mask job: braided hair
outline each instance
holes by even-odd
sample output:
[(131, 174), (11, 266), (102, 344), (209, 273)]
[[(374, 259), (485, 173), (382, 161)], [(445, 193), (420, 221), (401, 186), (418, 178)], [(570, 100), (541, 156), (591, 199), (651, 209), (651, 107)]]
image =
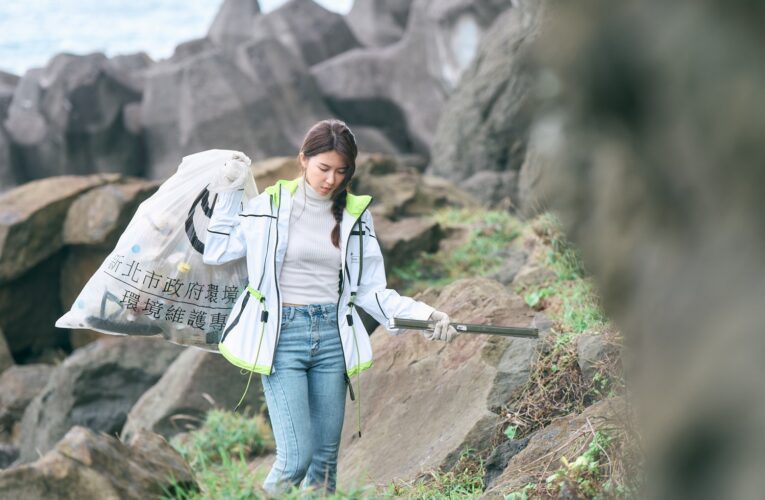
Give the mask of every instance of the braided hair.
[(335, 151), (343, 158), (347, 170), (342, 181), (333, 193), (331, 210), (336, 223), (331, 233), (331, 239), (333, 246), (340, 248), (340, 226), (344, 209), (345, 209), (349, 185), (355, 172), (355, 161), (358, 152), (355, 137), (348, 126), (342, 120), (332, 119), (327, 119), (314, 124), (304, 138), (300, 151), (306, 158), (328, 151)]

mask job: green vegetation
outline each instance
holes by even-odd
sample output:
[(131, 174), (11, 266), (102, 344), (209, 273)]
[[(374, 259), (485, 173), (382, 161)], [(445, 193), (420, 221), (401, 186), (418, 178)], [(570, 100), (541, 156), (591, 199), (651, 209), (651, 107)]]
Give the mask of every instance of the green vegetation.
[(201, 491), (194, 490), (175, 483), (165, 493), (165, 498), (173, 498), (186, 500), (207, 499), (250, 499), (263, 496), (257, 493), (263, 478), (249, 470), (247, 460), (272, 451), (274, 447), (271, 431), (263, 415), (252, 416), (220, 410), (209, 410), (203, 427), (184, 435), (178, 435), (170, 440), (170, 444), (184, 457), (191, 467), (199, 484)]
[(412, 483), (398, 482), (390, 484), (386, 491), (381, 495), (384, 497), (390, 497), (412, 499), (470, 499), (477, 498), (483, 494), (485, 470), (483, 460), (475, 454), (473, 450), (464, 450), (457, 463), (450, 472), (432, 471), (424, 477)]
[(505, 250), (519, 236), (522, 225), (519, 219), (506, 212), (468, 209), (444, 208), (434, 213), (433, 217), (442, 227), (468, 231), (468, 235), (463, 243), (450, 251), (440, 251), (432, 254), (424, 253), (416, 257), (407, 265), (389, 270), (392, 282), (404, 295), (412, 295), (416, 292), (432, 286), (438, 287), (443, 286), (457, 279), (489, 275), (498, 270), (506, 257)]

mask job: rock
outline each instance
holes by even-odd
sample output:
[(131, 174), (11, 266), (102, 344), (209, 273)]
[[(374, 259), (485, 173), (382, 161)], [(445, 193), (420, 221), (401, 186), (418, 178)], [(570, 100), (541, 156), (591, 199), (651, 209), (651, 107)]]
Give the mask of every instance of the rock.
[(564, 456), (573, 461), (571, 453), (577, 450), (575, 441), (590, 438), (593, 432), (611, 427), (619, 423), (624, 414), (624, 401), (620, 398), (611, 398), (599, 402), (589, 407), (582, 414), (561, 417), (529, 436), (528, 443), (523, 450), (513, 456), (501, 475), (495, 479), (490, 488), (486, 490), (485, 498), (494, 498), (520, 489), (530, 482), (535, 482), (537, 478), (534, 474), (551, 473), (556, 469), (555, 464), (560, 464), (560, 457)]
[(517, 200), (516, 207), (523, 216), (529, 218), (548, 210), (548, 206), (545, 202), (542, 190), (542, 176), (549, 161), (537, 142), (552, 140), (538, 130), (529, 139), (524, 160), (518, 175), (517, 190)]
[(57, 252), (63, 246), (63, 236), (62, 231), (69, 207), (81, 193), (111, 180), (114, 176), (104, 175), (93, 175), (89, 176), (65, 176), (34, 181), (0, 195), (0, 286), (19, 277), (44, 260)]
[(161, 339), (149, 338), (114, 338), (109, 341), (97, 341), (75, 351), (56, 370), (41, 393), (30, 403), (24, 414), (21, 425), (20, 460), (25, 463), (36, 459), (39, 453), (46, 453), (73, 425), (82, 425), (94, 430), (114, 434), (122, 429), (129, 410), (145, 391), (157, 382), (168, 366), (181, 352), (182, 348)]
[(374, 214), (395, 220), (406, 217), (419, 216), (431, 216), (434, 209), (450, 206), (455, 207), (474, 207), (478, 205), (471, 196), (451, 182), (434, 177), (420, 175), (414, 168), (401, 165), (396, 157), (381, 155), (365, 156), (363, 163), (357, 164), (357, 172), (351, 184), (352, 192), (372, 195), (374, 199), (372, 207)]
[(138, 433), (127, 445), (114, 437), (79, 426), (69, 430), (56, 447), (32, 463), (13, 467), (0, 472), (0, 497), (22, 500), (33, 500), (41, 498), (52, 498), (64, 500), (133, 499), (158, 498), (177, 487), (189, 492), (198, 489), (192, 470), (179, 454), (160, 436), (147, 432)]
[(375, 220), (375, 233), (383, 253), (385, 265), (391, 268), (403, 265), (423, 252), (431, 253), (437, 251), (442, 237), (442, 232), (439, 224), (427, 217), (411, 217), (394, 222), (381, 218)]
[(15, 363), (8, 345), (4, 334), (0, 328), (0, 373), (4, 372), (7, 369), (15, 365)]
[(513, 208), (517, 190), (517, 173), (513, 171), (498, 172), (494, 171), (479, 171), (460, 184), (462, 188), (474, 196), (484, 207), (508, 209)]
[(536, 49), (534, 65), (551, 77), (549, 92), (540, 98), (540, 108), (556, 110), (539, 116), (539, 126), (555, 131), (545, 149), (553, 160), (543, 174), (547, 202), (558, 212), (570, 239), (579, 249), (602, 299), (606, 315), (618, 324), (633, 363), (627, 377), (636, 410), (647, 489), (643, 496), (653, 498), (749, 498), (765, 492), (765, 419), (763, 415), (765, 364), (762, 306), (765, 295), (764, 230), (765, 142), (765, 68), (761, 58), (763, 10), (752, 11), (749, 4), (708, 0), (673, 2), (638, 2), (630, 5), (601, 1), (557, 4)]
[(183, 156), (211, 148), (241, 150), (255, 160), (297, 152), (309, 127), (329, 114), (313, 81), (303, 63), (276, 40), (256, 40), (238, 47), (233, 56), (217, 49), (203, 52), (174, 64), (159, 64), (147, 72), (147, 82), (141, 109), (142, 125), (145, 131), (151, 164), (149, 177), (162, 180), (173, 174)]
[(252, 30), (256, 39), (265, 41), (275, 40), (288, 49), (306, 65), (312, 66), (361, 45), (348, 27), (343, 16), (327, 10), (312, 0), (290, 0), (277, 9), (254, 19)]
[[(523, 73), (520, 66), (521, 54), (536, 31), (539, 23), (539, 6), (533, 4), (510, 8), (497, 18), (482, 40), (472, 64), (464, 72), (458, 86), (450, 96), (440, 117), (433, 141), (431, 169), (427, 172), (459, 182), (481, 171), (518, 172), (524, 159), (529, 128), (529, 113), (524, 112), (524, 101), (531, 79)], [(504, 193), (492, 194), (492, 198), (508, 196), (515, 202), (516, 195), (515, 174), (502, 179)], [(483, 194), (488, 198), (489, 191)]]
[(219, 9), (208, 31), (207, 37), (213, 42), (220, 45), (228, 47), (233, 47), (252, 38), (253, 34), (252, 26), (255, 21), (260, 15), (260, 6), (257, 0), (225, 0)]
[(25, 409), (37, 394), (45, 387), (54, 368), (51, 364), (31, 364), (29, 365), (17, 365), (7, 369), (0, 376), (0, 441), (17, 444), (20, 431), (18, 427)]
[(15, 88), (20, 78), (17, 76), (0, 70), (0, 193), (8, 190), (18, 185), (22, 176), (16, 171), (16, 167), (11, 154), (10, 138), (8, 137), (2, 124), (6, 119)]
[(532, 287), (536, 287), (548, 284), (556, 279), (555, 272), (543, 265), (538, 265), (532, 264), (524, 267), (517, 273), (512, 283), (514, 287), (521, 287), (525, 288)]
[[(380, 334), (371, 336), (375, 356), (374, 367), (351, 379), (361, 413), (362, 439), (357, 438), (357, 405), (353, 403), (347, 404), (344, 430), (340, 448), (338, 482), (347, 485), (358, 483), (386, 483), (395, 479), (412, 480), (423, 470), (453, 466), (467, 445), (479, 451), (487, 448), (502, 419), (488, 408), (490, 397), (498, 392), (497, 379), (502, 370), (528, 368), (533, 360), (516, 358), (517, 363), (528, 363), (526, 367), (509, 367), (510, 351), (525, 351), (521, 344), (535, 345), (537, 341), (494, 336), (462, 335), (449, 344), (428, 342), (417, 332), (407, 331), (395, 336)], [(485, 279), (458, 280), (439, 291), (432, 289), (417, 298), (465, 322), (478, 323), (528, 325), (529, 311), (520, 298), (510, 295), (501, 284)], [(504, 387), (500, 391), (509, 392), (512, 388)]]
[(19, 451), (17, 446), (10, 444), (4, 443), (0, 443), (0, 469), (3, 469), (11, 465), (18, 457)]
[[(145, 73), (148, 68), (155, 64), (151, 57), (144, 52), (140, 52), (131, 54), (117, 55), (109, 59), (109, 65), (124, 76), (121, 77), (130, 81), (130, 86), (142, 92), (145, 84)], [(137, 105), (137, 102), (132, 102), (125, 105), (123, 112), (126, 112), (126, 108), (132, 105)], [(132, 132), (129, 126), (127, 130)]]
[(578, 364), (583, 376), (584, 380), (592, 380), (593, 376), (597, 373), (598, 366), (610, 360), (618, 358), (619, 354), (618, 349), (614, 344), (607, 343), (603, 334), (581, 334), (576, 337), (577, 344)]
[(447, 97), (458, 81), (461, 73), (475, 55), (475, 49), (483, 32), (500, 12), (511, 6), (511, 0), (433, 2), (429, 0), (416, 0), (412, 3), (406, 32), (400, 41), (390, 46), (350, 50), (310, 68), (330, 108), (342, 118), (353, 117), (349, 122), (370, 124), (398, 134), (405, 131), (406, 143), (389, 134), (392, 142), (402, 151), (429, 155), (439, 117)]
[[(68, 247), (64, 253), (63, 263), (60, 270), (60, 281), (59, 292), (62, 311), (70, 310), (75, 301), (89, 280), (108, 256), (112, 249), (94, 248), (82, 245)], [(104, 338), (108, 335), (91, 330), (81, 329), (70, 329), (69, 334), (69, 341), (71, 348), (76, 349), (100, 338)], [(60, 336), (62, 331), (58, 330)]]
[(15, 87), (17, 86), (20, 80), (19, 76), (0, 70), (0, 119), (4, 120), (7, 116), (7, 112), (10, 105)]
[[(0, 126), (0, 194), (9, 190), (16, 186), (20, 183), (19, 178), (11, 153), (11, 148), (10, 141), (4, 129)], [(0, 112), (0, 120), (3, 119)]]
[(128, 225), (139, 205), (150, 196), (155, 193), (159, 186), (159, 181), (145, 181), (138, 179), (122, 178), (115, 182), (92, 189), (78, 197), (70, 206), (64, 223), (63, 234), (63, 243), (69, 245), (88, 245), (111, 250), (116, 244), (119, 237)]
[(140, 175), (144, 172), (145, 158), (141, 136), (130, 133), (123, 125), (122, 111), (126, 104), (141, 101), (141, 89), (128, 75), (122, 72), (101, 53), (82, 56), (63, 53), (53, 57), (45, 68), (28, 71), (16, 87), (5, 124), (6, 129), (14, 144), (14, 153), (18, 164), (13, 168), (26, 176), (21, 181), (67, 174), (85, 174), (97, 172), (120, 172), (131, 175)]
[(176, 46), (171, 57), (160, 61), (158, 67), (169, 67), (174, 64), (180, 63), (200, 54), (207, 53), (213, 53), (218, 52), (220, 48), (213, 41), (206, 37), (194, 39), (183, 42)]
[(59, 252), (40, 263), (22, 277), (0, 285), (0, 328), (3, 332), (9, 348), (15, 359), (21, 364), (44, 355), (51, 350), (68, 349), (68, 339), (60, 329), (55, 328), (54, 323), (62, 313), (58, 292), (60, 285), (60, 272), (63, 262), (62, 254)]
[[(229, 363), (223, 356), (198, 349), (189, 348), (184, 351), (170, 366), (159, 381), (155, 385), (145, 392), (131, 409), (121, 435), (122, 440), (128, 440), (141, 429), (147, 429), (159, 434), (168, 439), (180, 432), (198, 428), (204, 421), (206, 412), (214, 407), (233, 410), (245, 390), (248, 375), (241, 375), (238, 368)], [(252, 380), (244, 404), (259, 410), (263, 403), (262, 388), (258, 380)]]
[(406, 27), (412, 0), (356, 0), (346, 17), (349, 26), (358, 40), (367, 47), (379, 47), (392, 44), (401, 39)]
[(499, 282), (506, 286), (510, 286), (518, 273), (524, 266), (528, 258), (528, 254), (524, 251), (514, 247), (509, 247), (505, 253), (503, 262), (501, 267), (495, 274), (489, 277)]
[(525, 438), (518, 440), (508, 440), (504, 441), (494, 449), (485, 464), (484, 488), (489, 490), (496, 478), (502, 474), (511, 458), (515, 456), (527, 446), (529, 438)]

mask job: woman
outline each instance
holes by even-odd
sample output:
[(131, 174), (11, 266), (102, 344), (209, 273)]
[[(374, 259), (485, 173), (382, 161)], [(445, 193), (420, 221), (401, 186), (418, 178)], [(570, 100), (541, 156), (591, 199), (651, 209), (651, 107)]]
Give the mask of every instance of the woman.
[[(353, 399), (360, 399), (358, 383), (355, 394), (350, 378), (372, 365), (371, 345), (355, 307), (361, 307), (383, 325), (394, 317), (436, 321), (434, 331), (424, 335), (431, 340), (450, 340), (457, 334), (446, 314), (387, 288), (383, 261), (368, 208), (372, 197), (349, 194), (348, 187), (355, 171), (357, 148), (353, 134), (341, 120), (323, 120), (309, 129), (298, 156), (303, 176), (294, 180), (281, 180), (244, 204), (241, 199), (249, 174), (248, 158), (237, 155), (229, 161), (208, 189), (217, 194), (205, 244), (204, 262), (218, 264), (246, 256), (250, 284), (234, 305), (220, 339), (219, 350), (232, 364), (260, 374), (277, 446), (276, 460), (263, 486), (269, 494), (278, 495), (305, 478), (304, 486), (323, 486), (329, 493), (335, 490), (337, 456), (343, 422), (346, 385)], [(360, 436), (360, 408), (357, 428)]]

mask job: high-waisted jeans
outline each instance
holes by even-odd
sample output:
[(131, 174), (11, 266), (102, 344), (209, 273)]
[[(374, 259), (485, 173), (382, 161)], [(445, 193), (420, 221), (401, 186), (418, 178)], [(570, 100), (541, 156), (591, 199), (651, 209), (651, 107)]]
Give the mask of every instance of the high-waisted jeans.
[(276, 460), (263, 485), (267, 493), (277, 496), (303, 480), (303, 487), (325, 488), (330, 493), (335, 491), (337, 458), (344, 416), (346, 387), (344, 358), (337, 327), (336, 304), (313, 304), (302, 306), (283, 306), (282, 311), (282, 324), (275, 355), (271, 376), (262, 375), (261, 379), (276, 443)]

